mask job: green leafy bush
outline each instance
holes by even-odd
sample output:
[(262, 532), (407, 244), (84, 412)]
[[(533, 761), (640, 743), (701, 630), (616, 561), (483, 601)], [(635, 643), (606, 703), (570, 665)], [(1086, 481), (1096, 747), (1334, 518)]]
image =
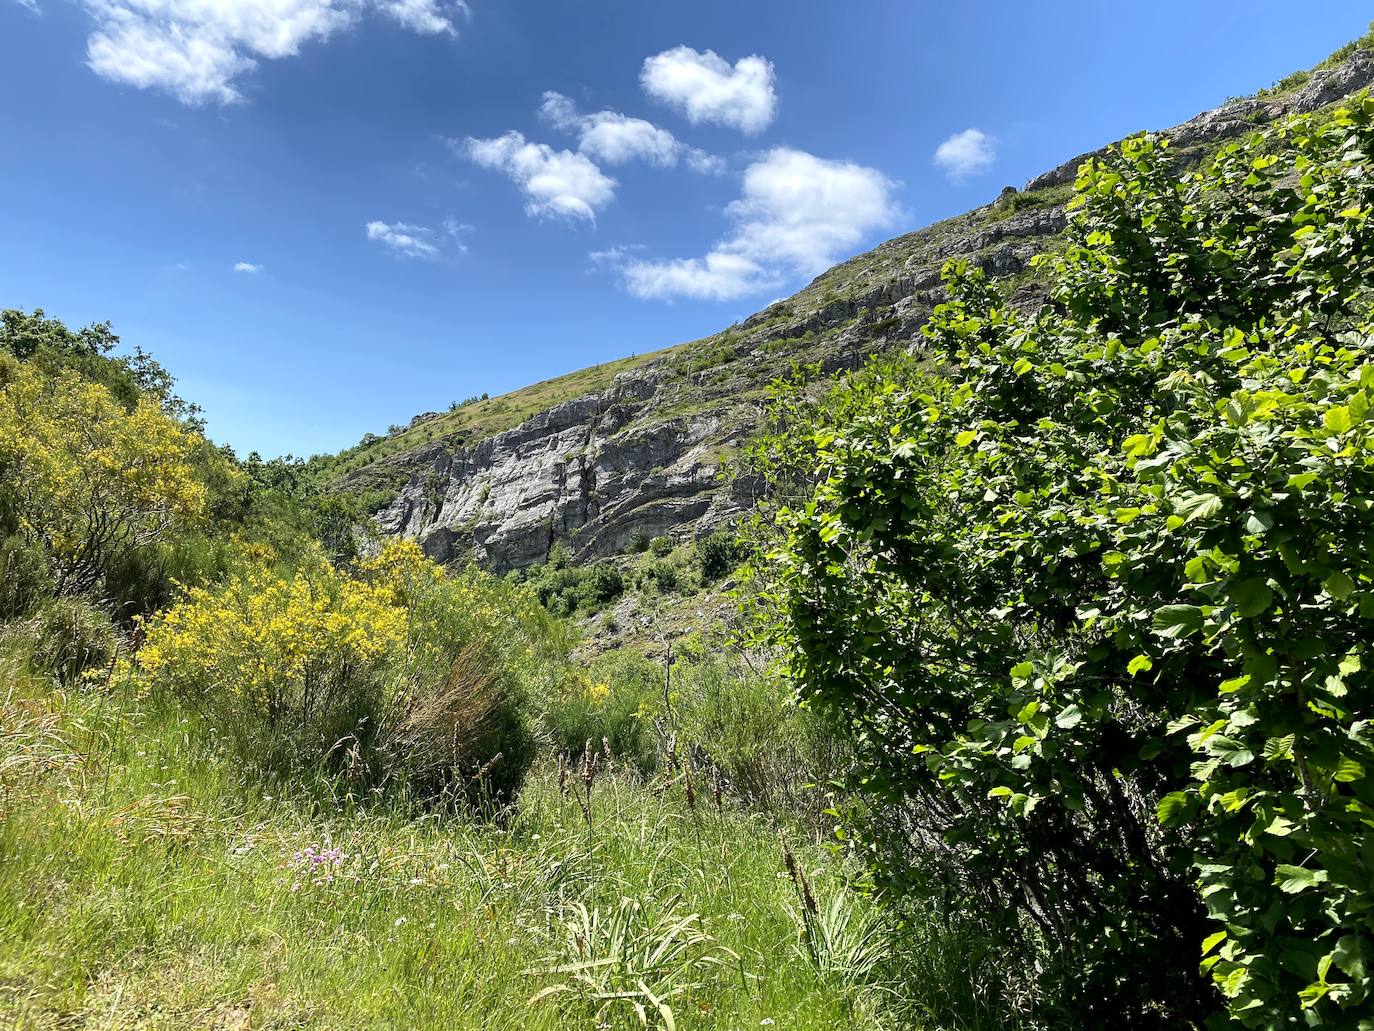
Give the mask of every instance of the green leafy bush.
[(23, 618), (33, 612), (52, 594), (53, 584), (45, 553), (40, 545), (29, 541), (19, 534), (12, 534), (0, 540), (0, 622)]
[(653, 554), (657, 557), (663, 558), (670, 554), (674, 549), (675, 543), (672, 537), (665, 535), (661, 535), (653, 538), (650, 542), (649, 547)]
[[(1371, 318), (1374, 102), (1364, 99), (1322, 121), (1300, 119), (1222, 151), (1205, 171), (1176, 177), (1160, 140), (1138, 137), (1081, 169), (1067, 251), (1044, 264), (1052, 301), (1034, 316), (1012, 310), (978, 273), (958, 264), (946, 270), (950, 296), (926, 329), (928, 354), (861, 375), (817, 412), (803, 443), (783, 445), (774, 477), (806, 501), (777, 511), (772, 562), (756, 571), (763, 640), (782, 649), (799, 693), (855, 729), (864, 788), (890, 808), (866, 849), (884, 877), (934, 896), (1020, 953), (1042, 1000), (1054, 1000), (1077, 1026), (1180, 1026), (1224, 1007), (1245, 1027), (1366, 1028), (1374, 976), (1374, 799), (1370, 640), (1374, 613), (1374, 345)], [(797, 490), (809, 468), (822, 473), (815, 489)]]
[(696, 558), (703, 582), (708, 583), (719, 579), (732, 571), (741, 560), (743, 556), (736, 542), (734, 533), (727, 530), (717, 530), (699, 539), (696, 544)]
[(677, 566), (665, 560), (660, 560), (652, 563), (642, 571), (637, 582), (641, 588), (649, 588), (664, 594), (670, 594), (676, 592), (681, 585), (681, 580)]
[(108, 666), (114, 659), (119, 643), (118, 635), (108, 613), (84, 600), (76, 598), (63, 598), (49, 601), (32, 620), (34, 643), (31, 661), (35, 668), (51, 673), (64, 683), (73, 683), (87, 670)]
[(585, 569), (581, 587), (581, 593), (584, 600), (591, 604), (601, 604), (614, 600), (624, 592), (624, 580), (618, 568), (611, 563), (597, 563)]

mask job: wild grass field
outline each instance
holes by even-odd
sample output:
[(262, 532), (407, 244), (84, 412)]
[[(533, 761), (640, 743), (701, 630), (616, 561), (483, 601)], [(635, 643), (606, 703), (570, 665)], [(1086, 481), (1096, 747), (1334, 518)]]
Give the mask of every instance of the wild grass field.
[(961, 957), (932, 925), (901, 930), (849, 885), (850, 871), (815, 827), (720, 796), (699, 771), (688, 794), (685, 763), (653, 779), (604, 756), (588, 790), (580, 766), (560, 777), (557, 760), (538, 763), (513, 810), (489, 822), (262, 781), (247, 774), (191, 712), (86, 690), (60, 691), (23, 671), (23, 655), (6, 657), (0, 791), (0, 1025), (27, 1028), (426, 1028), (553, 1027), (879, 1028), (918, 1017), (899, 940), (946, 969), (920, 971), (959, 980), (923, 987), (930, 1005), (971, 991)]

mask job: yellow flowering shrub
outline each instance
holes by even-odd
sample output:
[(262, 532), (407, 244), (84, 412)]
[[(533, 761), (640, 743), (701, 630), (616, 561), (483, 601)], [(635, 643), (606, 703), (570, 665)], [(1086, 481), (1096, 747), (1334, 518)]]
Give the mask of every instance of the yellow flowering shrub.
[(155, 401), (144, 398), (129, 411), (103, 386), (71, 373), (52, 374), (11, 358), (0, 358), (0, 468), (21, 534), (41, 543), (51, 558), (58, 593), (71, 593), (94, 588), (113, 557), (160, 538), (173, 525), (200, 519), (206, 508), (206, 492), (190, 461), (200, 439), (163, 413)]
[(290, 576), (279, 575), (268, 565), (253, 564), (217, 588), (189, 588), (183, 600), (147, 623), (145, 640), (137, 656), (144, 686), (164, 685), (182, 696), (227, 698), (274, 726), (290, 715), (307, 722), (313, 713), (381, 663), (407, 636), (407, 615), (387, 589), (338, 573), (317, 550)]
[(171, 693), (197, 706), (252, 762), (284, 773), (323, 762), (330, 773), (347, 773), (351, 787), (405, 781), (412, 795), (506, 801), (513, 797), (533, 757), (533, 738), (524, 707), (540, 677), (566, 660), (566, 642), (528, 592), (474, 569), (453, 575), (426, 559), (414, 542), (392, 542), (352, 573), (333, 568), (318, 548), (286, 573), (268, 556), (247, 557), (243, 570), (219, 586), (190, 588), (179, 603), (144, 623), (144, 639), (134, 661), (121, 672), (139, 691)]

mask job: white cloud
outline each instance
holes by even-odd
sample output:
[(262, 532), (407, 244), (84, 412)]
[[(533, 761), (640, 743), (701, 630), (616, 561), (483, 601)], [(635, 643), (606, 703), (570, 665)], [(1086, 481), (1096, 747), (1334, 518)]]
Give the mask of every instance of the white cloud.
[(943, 169), (950, 178), (956, 182), (987, 171), (995, 161), (997, 139), (976, 128), (970, 128), (954, 134), (940, 144), (934, 153), (934, 163)]
[(323, 39), (356, 23), (364, 12), (372, 9), (418, 33), (455, 35), (454, 18), (468, 10), (462, 0), (85, 0), (85, 6), (97, 24), (87, 43), (87, 64), (98, 74), (113, 81), (168, 92), (186, 104), (233, 103), (243, 99), (234, 80), (255, 68), (259, 59), (278, 59), (295, 55), (305, 43)]
[(367, 222), (366, 231), (368, 239), (379, 242), (395, 252), (408, 257), (427, 258), (437, 258), (441, 251), (435, 240), (435, 232), (427, 227), (398, 222), (389, 224), (379, 220)]
[(41, 13), (37, 0), (16, 0), (17, 3), (31, 12), (35, 14)]
[(378, 0), (377, 7), (384, 14), (404, 26), (422, 34), (456, 36), (457, 32), (452, 19), (458, 15), (467, 16), (470, 12), (467, 4), (461, 0), (456, 0), (451, 5), (451, 10), (446, 10), (438, 0)]
[(238, 261), (233, 267), (234, 272), (251, 274), (255, 274), (263, 270), (262, 265), (244, 261)]
[(467, 223), (463, 223), (448, 217), (442, 224), (442, 230), (445, 236), (452, 240), (460, 252), (466, 254), (469, 249), (463, 238), (476, 231), (475, 227)]
[(896, 185), (879, 171), (852, 163), (825, 160), (804, 152), (782, 147), (770, 151), (745, 171), (742, 196), (725, 209), (736, 224), (732, 232), (703, 257), (662, 261), (624, 260), (619, 264), (628, 291), (641, 298), (691, 297), (722, 301), (780, 286), (789, 275), (818, 275), (875, 230), (889, 226), (900, 214), (891, 194)]
[(580, 219), (595, 222), (595, 213), (614, 198), (616, 180), (605, 175), (596, 164), (584, 155), (566, 150), (555, 150), (546, 144), (530, 142), (518, 131), (510, 131), (502, 136), (488, 139), (469, 138), (461, 144), (462, 152), (478, 165), (504, 173), (518, 185), (526, 195), (526, 212), (532, 216)]
[(587, 255), (591, 264), (589, 272), (607, 268), (618, 269), (624, 266), (630, 259), (632, 254), (647, 249), (644, 244), (617, 244), (605, 249), (593, 251)]
[(726, 160), (695, 147), (686, 147), (684, 153), (685, 162), (692, 170), (703, 174), (716, 175), (723, 175), (727, 170)]
[(697, 148), (684, 145), (670, 132), (646, 120), (609, 110), (586, 114), (580, 113), (572, 100), (561, 93), (550, 91), (543, 95), (539, 112), (542, 119), (555, 128), (577, 134), (579, 138), (579, 151), (593, 160), (609, 165), (618, 165), (634, 160), (643, 160), (661, 167), (675, 166), (681, 158), (695, 171), (717, 175), (725, 168), (724, 161)]
[(713, 51), (700, 52), (685, 46), (679, 46), (646, 59), (641, 72), (641, 85), (648, 95), (682, 111), (693, 124), (707, 122), (736, 128), (746, 133), (757, 133), (771, 124), (776, 108), (773, 65), (758, 54), (742, 58), (732, 67)]

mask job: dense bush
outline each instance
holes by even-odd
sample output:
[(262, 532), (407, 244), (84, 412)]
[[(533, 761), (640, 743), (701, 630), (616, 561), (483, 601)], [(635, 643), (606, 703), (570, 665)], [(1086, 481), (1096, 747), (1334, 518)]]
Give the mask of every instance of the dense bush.
[(610, 563), (598, 563), (585, 568), (581, 589), (582, 598), (593, 605), (609, 602), (620, 596), (624, 590), (624, 580), (618, 568)]
[(659, 560), (652, 563), (641, 572), (638, 578), (638, 585), (641, 589), (646, 588), (654, 589), (663, 594), (670, 594), (676, 592), (681, 585), (681, 578), (677, 566), (665, 560)]
[(18, 532), (0, 539), (0, 622), (23, 618), (33, 612), (51, 595), (53, 584), (46, 557), (40, 545)]
[(1045, 264), (1052, 301), (1034, 316), (1014, 310), (971, 269), (948, 270), (950, 298), (927, 327), (927, 354), (866, 373), (814, 414), (806, 440), (772, 449), (775, 478), (795, 488), (808, 468), (822, 471), (806, 502), (784, 509), (757, 595), (764, 639), (782, 648), (799, 693), (855, 728), (865, 790), (889, 809), (867, 852), (894, 884), (920, 887), (1019, 950), (1028, 976), (1080, 1026), (1179, 1026), (1223, 1006), (1245, 1027), (1367, 1027), (1374, 951), (1374, 796), (1369, 645), (1374, 614), (1374, 421), (1368, 418), (1374, 371), (1371, 317), (1374, 102), (1364, 100), (1322, 122), (1302, 119), (1222, 151), (1204, 172), (1176, 177), (1159, 140), (1140, 137), (1082, 168), (1067, 251)]
[(148, 622), (136, 663), (122, 671), (143, 691), (167, 691), (200, 709), (243, 758), (272, 774), (287, 775), (323, 768), (344, 778), (349, 789), (398, 787), (423, 798), (454, 796), (510, 800), (532, 760), (533, 739), (524, 710), (533, 679), (562, 658), (566, 643), (531, 599), (499, 581), (475, 572), (453, 578), (424, 558), (414, 542), (396, 542), (362, 565), (358, 577), (335, 570), (319, 552), (286, 572), (261, 559), (220, 586), (190, 589), (183, 601)]
[(32, 618), (31, 625), (34, 644), (31, 660), (35, 668), (52, 674), (65, 683), (75, 682), (86, 670), (106, 667), (114, 660), (119, 638), (108, 613), (82, 599), (63, 598), (50, 601)]
[(624, 578), (618, 567), (608, 561), (581, 566), (571, 566), (565, 552), (552, 555), (548, 563), (531, 568), (516, 576), (516, 580), (527, 582), (541, 604), (553, 615), (569, 615), (581, 610), (593, 610), (619, 597), (625, 590)]
[(653, 538), (649, 543), (649, 548), (656, 557), (663, 558), (670, 554), (674, 549), (675, 543), (672, 537), (665, 535), (661, 535)]
[(105, 387), (71, 372), (45, 373), (40, 367), (0, 354), (0, 468), (6, 482), (7, 506), (14, 514), (19, 535), (44, 547), (57, 594), (70, 595), (94, 591), (112, 564), (206, 515), (207, 491), (192, 463), (202, 439), (163, 412), (157, 399), (143, 396), (126, 409)]
[(743, 557), (737, 545), (734, 533), (728, 530), (717, 530), (699, 539), (696, 545), (696, 560), (704, 583), (714, 582), (733, 570)]

